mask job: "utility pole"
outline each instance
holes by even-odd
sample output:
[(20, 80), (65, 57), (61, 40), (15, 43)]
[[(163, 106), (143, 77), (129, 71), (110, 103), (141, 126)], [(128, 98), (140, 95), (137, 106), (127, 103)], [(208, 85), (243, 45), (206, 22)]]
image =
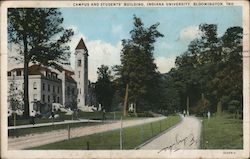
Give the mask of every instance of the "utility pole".
[(189, 96), (187, 96), (187, 102), (186, 100), (187, 104), (186, 102), (187, 108), (187, 115), (189, 115)]
[(122, 115), (121, 117), (121, 121), (120, 134), (120, 150), (124, 149), (123, 148), (123, 126)]

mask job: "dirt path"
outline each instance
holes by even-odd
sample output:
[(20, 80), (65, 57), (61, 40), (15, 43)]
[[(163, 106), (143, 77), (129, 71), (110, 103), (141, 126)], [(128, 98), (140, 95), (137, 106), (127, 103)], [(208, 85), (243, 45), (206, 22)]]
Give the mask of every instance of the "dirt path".
[(195, 117), (184, 117), (182, 122), (175, 127), (146, 144), (139, 149), (142, 149), (159, 150), (159, 152), (164, 151), (176, 151), (180, 149), (198, 149), (199, 147), (200, 139), (201, 127), (201, 123), (199, 119)]
[[(8, 141), (8, 148), (11, 150), (15, 149), (16, 150), (20, 149), (24, 149), (38, 146), (55, 142), (64, 140), (68, 138), (68, 131), (66, 130), (55, 130), (57, 131), (53, 131), (39, 134), (31, 134), (29, 135), (16, 138), (9, 138)], [(70, 132), (70, 134), (71, 138), (75, 137), (79, 137), (92, 134), (120, 128), (121, 124), (119, 121), (117, 122), (109, 123), (105, 124), (92, 126), (79, 128), (72, 128)], [(140, 119), (132, 120), (127, 120), (123, 121), (123, 127), (125, 127), (137, 125), (145, 123), (147, 123), (164, 119), (165, 117), (157, 117), (153, 118)]]

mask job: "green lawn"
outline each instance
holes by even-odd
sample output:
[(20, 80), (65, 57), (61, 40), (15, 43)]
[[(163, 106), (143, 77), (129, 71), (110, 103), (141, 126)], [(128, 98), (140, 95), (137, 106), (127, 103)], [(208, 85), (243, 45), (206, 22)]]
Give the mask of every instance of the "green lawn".
[[(84, 119), (101, 120), (103, 119), (103, 113), (101, 112), (84, 112), (80, 111), (78, 114), (78, 118)], [(121, 116), (123, 116), (123, 112), (108, 112), (106, 113), (105, 114), (106, 120), (120, 120)], [(58, 112), (55, 114), (59, 114), (59, 118), (55, 119), (54, 122), (57, 122), (67, 120), (75, 120), (77, 119), (76, 115), (73, 115), (73, 117), (68, 115), (64, 115), (66, 114), (62, 112)], [(41, 123), (47, 123), (52, 122), (52, 119), (44, 118), (35, 118), (35, 122), (36, 124)], [(30, 124), (30, 119), (17, 119), (16, 121), (16, 125), (25, 125)], [(148, 117), (150, 116), (146, 113), (139, 113), (140, 116), (138, 117)], [(125, 119), (132, 119), (137, 118), (133, 116), (129, 116), (124, 118)], [(12, 126), (14, 122), (12, 117), (10, 120)]]
[[(66, 140), (49, 144), (37, 147), (31, 148), (34, 150), (53, 150), (57, 149), (62, 150), (82, 150), (87, 149), (87, 143), (89, 143), (89, 149), (96, 150), (109, 150), (120, 149), (120, 140), (119, 136), (120, 134), (120, 130), (112, 130), (114, 131), (109, 131), (101, 133), (98, 133), (82, 137), (73, 138), (69, 140)], [(163, 131), (176, 124), (180, 121), (180, 117), (178, 116), (171, 116), (166, 119), (159, 121), (131, 127), (124, 128), (123, 131), (123, 149), (133, 149), (137, 146), (158, 134)]]
[[(93, 119), (102, 120), (103, 118), (103, 112), (80, 112), (79, 115), (80, 118)], [(119, 112), (117, 111), (115, 112), (106, 112), (105, 114), (105, 118), (108, 120), (120, 120), (123, 115), (123, 112)], [(136, 118), (141, 117), (153, 117), (152, 115), (147, 112), (141, 112), (143, 113), (137, 113), (137, 115), (139, 116), (135, 117), (133, 113), (130, 114), (124, 118), (123, 116), (123, 119), (132, 119)]]
[[(55, 130), (64, 129), (68, 129), (68, 124), (62, 124), (58, 125), (53, 125), (40, 127), (28, 128), (16, 129), (8, 130), (8, 136), (14, 136), (18, 137), (19, 136), (23, 136), (34, 133), (40, 133), (49, 132)], [(101, 123), (71, 123), (70, 126), (71, 128), (80, 127), (90, 126), (92, 125), (103, 124)]]
[[(30, 121), (30, 119), (17, 119), (16, 122), (17, 127), (19, 125), (26, 125), (31, 124)], [(36, 124), (41, 123), (48, 123), (52, 122), (52, 119), (44, 118), (35, 118), (35, 122)], [(64, 121), (62, 119), (55, 119), (54, 122)], [(10, 119), (11, 125), (12, 127), (14, 122), (13, 120), (14, 119)]]
[[(61, 125), (47, 126), (32, 128), (27, 128), (12, 130), (8, 130), (8, 135), (11, 136), (22, 136), (27, 135), (33, 133), (40, 133), (47, 132), (60, 129), (67, 129), (68, 125), (69, 124), (63, 124)], [(103, 118), (103, 113), (101, 112), (80, 112), (78, 115), (78, 117), (83, 119), (102, 120)], [(120, 120), (120, 119), (123, 114), (122, 112), (108, 112), (106, 113), (105, 114), (106, 120)], [(101, 124), (103, 123), (73, 123), (75, 124), (70, 124), (71, 127), (80, 127), (92, 125)], [(59, 113), (60, 117), (59, 119), (55, 119), (54, 123), (55, 122), (67, 120), (72, 120), (72, 116), (67, 116), (63, 114), (65, 113)], [(41, 123), (47, 123), (52, 122), (52, 119), (44, 118), (35, 118), (35, 122), (36, 124)], [(20, 120), (16, 120), (17, 125), (23, 125), (30, 124), (30, 120), (28, 119), (18, 119)], [(135, 119), (139, 117), (125, 117), (124, 119), (128, 120), (129, 119)], [(76, 119), (75, 115), (73, 119)], [(141, 113), (142, 116), (145, 115)], [(146, 113), (145, 117), (147, 115)]]
[(243, 149), (243, 121), (240, 119), (234, 119), (225, 113), (224, 115), (217, 117), (213, 117), (209, 119), (203, 119), (202, 133), (201, 142), (201, 148), (204, 149)]

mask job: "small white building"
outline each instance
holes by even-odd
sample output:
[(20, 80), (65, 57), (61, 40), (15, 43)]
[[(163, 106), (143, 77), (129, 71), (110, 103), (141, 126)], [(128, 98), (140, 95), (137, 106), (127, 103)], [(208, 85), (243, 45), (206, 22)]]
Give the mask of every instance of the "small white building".
[[(29, 63), (29, 100), (30, 112), (34, 110), (41, 113), (46, 113), (52, 110), (52, 103), (59, 103), (66, 107), (77, 107), (86, 105), (86, 100), (88, 92), (88, 52), (86, 47), (82, 39), (81, 39), (75, 50), (75, 59), (76, 63), (75, 70), (72, 70), (71, 65), (60, 65), (63, 67), (59, 70), (51, 67), (47, 67), (36, 63)], [(9, 90), (15, 83), (15, 90), (18, 91), (23, 92), (24, 87), (23, 70), (24, 70), (22, 65), (13, 68), (13, 67), (8, 70), (8, 84)]]

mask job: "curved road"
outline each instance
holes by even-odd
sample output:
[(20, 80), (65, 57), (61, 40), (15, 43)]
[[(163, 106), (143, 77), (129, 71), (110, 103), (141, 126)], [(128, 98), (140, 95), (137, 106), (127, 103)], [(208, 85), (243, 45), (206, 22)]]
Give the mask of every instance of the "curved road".
[[(47, 132), (39, 134), (31, 134), (26, 136), (16, 137), (9, 137), (8, 140), (8, 149), (13, 150), (25, 149), (51, 143), (64, 140), (68, 138), (68, 131), (64, 129), (65, 130), (57, 130), (49, 132)], [(111, 130), (119, 129), (121, 125), (120, 121), (116, 121), (116, 122), (101, 124), (103, 125), (98, 125), (85, 127), (73, 128), (70, 130), (70, 134), (71, 138), (84, 136), (87, 135), (103, 132)], [(123, 127), (126, 127), (133, 126), (160, 120), (161, 120), (167, 117), (155, 117), (153, 118), (140, 119), (130, 120), (124, 120), (123, 123)]]
[(139, 148), (142, 149), (155, 150), (159, 150), (159, 152), (164, 151), (176, 151), (180, 149), (198, 149), (199, 147), (200, 139), (201, 127), (201, 123), (199, 119), (195, 117), (190, 116), (188, 117), (183, 117), (183, 121), (168, 131), (157, 137), (150, 142)]

